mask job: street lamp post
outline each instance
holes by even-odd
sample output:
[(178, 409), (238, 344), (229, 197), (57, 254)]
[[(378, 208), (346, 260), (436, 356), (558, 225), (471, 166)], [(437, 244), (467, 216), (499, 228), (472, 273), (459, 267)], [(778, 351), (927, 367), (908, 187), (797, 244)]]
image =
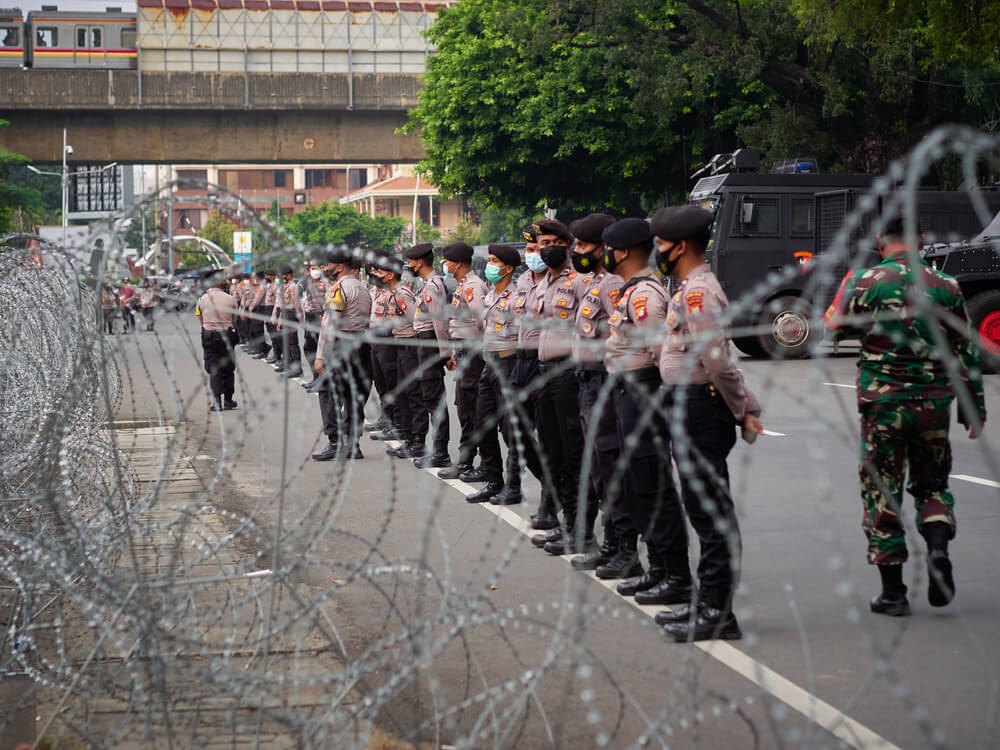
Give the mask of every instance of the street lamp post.
[(62, 244), (63, 252), (66, 252), (67, 247), (68, 207), (68, 186), (67, 163), (67, 155), (72, 152), (72, 147), (67, 144), (67, 131), (64, 127), (63, 132), (62, 163)]

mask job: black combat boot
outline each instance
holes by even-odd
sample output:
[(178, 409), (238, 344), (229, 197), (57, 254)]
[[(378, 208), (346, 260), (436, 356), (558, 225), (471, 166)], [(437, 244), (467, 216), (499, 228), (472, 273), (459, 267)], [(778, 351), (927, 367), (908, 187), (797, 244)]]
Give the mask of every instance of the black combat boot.
[(462, 473), (457, 477), (462, 481), (468, 483), (475, 483), (491, 481), (491, 478), (487, 472), (480, 468), (471, 468), (467, 471)]
[(438, 477), (444, 479), (457, 479), (464, 473), (473, 469), (473, 465), (466, 463), (458, 463), (444, 468), (436, 474)]
[(436, 453), (428, 455), (426, 454), (420, 457), (414, 458), (414, 465), (418, 468), (443, 468), (451, 465), (450, 456), (446, 453)]
[(531, 536), (531, 542), (535, 547), (544, 548), (546, 544), (561, 538), (562, 534), (561, 528), (557, 527), (556, 528)]
[(683, 605), (672, 611), (657, 614), (655, 620), (674, 641), (679, 643), (709, 640), (738, 640), (742, 638), (742, 633), (736, 618), (731, 609), (731, 592), (723, 589), (703, 591), (696, 604)]
[(571, 566), (577, 570), (595, 570), (599, 565), (603, 565), (610, 561), (617, 551), (618, 545), (618, 539), (611, 524), (605, 522), (604, 529), (603, 542), (599, 547), (587, 554), (575, 557), (571, 561)]
[(486, 486), (476, 492), (466, 496), (466, 501), (470, 503), (477, 503), (488, 502), (491, 498), (499, 493), (503, 490), (504, 486), (503, 482), (498, 478), (493, 477), (487, 482)]
[(624, 596), (634, 596), (639, 592), (644, 592), (655, 587), (667, 578), (667, 569), (661, 564), (655, 564), (651, 562), (648, 570), (640, 576), (636, 578), (631, 578), (616, 585), (616, 592)]
[(954, 532), (951, 526), (943, 522), (932, 522), (924, 525), (920, 528), (920, 532), (927, 542), (928, 550), (928, 603), (934, 607), (942, 607), (951, 602), (955, 595), (956, 589), (952, 569), (952, 565), (948, 553), (948, 544)]
[(517, 483), (511, 482), (506, 483), (501, 491), (490, 498), (489, 502), (494, 505), (499, 505), (506, 506), (520, 504), (524, 498), (519, 481)]
[(317, 461), (327, 461), (336, 458), (338, 453), (338, 442), (331, 440), (323, 450), (316, 452), (311, 455), (312, 460)]
[(897, 565), (878, 565), (880, 576), (882, 580), (882, 592), (870, 601), (870, 610), (874, 613), (895, 617), (908, 616), (912, 613), (906, 596), (907, 588), (903, 582), (903, 571), (902, 564)]
[(595, 573), (598, 578), (605, 579), (631, 578), (643, 575), (643, 569), (637, 552), (637, 536), (630, 535), (619, 538), (619, 547), (614, 557), (605, 564), (597, 567)]
[(636, 603), (644, 605), (679, 605), (691, 602), (693, 591), (690, 575), (669, 574), (654, 586), (646, 590), (638, 590), (635, 596)]

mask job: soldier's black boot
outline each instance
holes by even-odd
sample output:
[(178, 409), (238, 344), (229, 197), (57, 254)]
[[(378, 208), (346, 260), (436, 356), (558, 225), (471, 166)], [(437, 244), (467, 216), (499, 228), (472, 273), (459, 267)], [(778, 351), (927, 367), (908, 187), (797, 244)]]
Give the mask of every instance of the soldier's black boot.
[(611, 523), (604, 523), (603, 543), (596, 549), (587, 554), (574, 557), (571, 561), (571, 566), (577, 570), (594, 570), (600, 565), (607, 564), (617, 551), (618, 541)]
[(464, 473), (473, 469), (472, 465), (468, 463), (458, 463), (444, 468), (436, 474), (438, 477), (444, 479), (457, 479)]
[(643, 569), (637, 552), (637, 536), (631, 535), (619, 538), (619, 547), (614, 557), (605, 564), (597, 567), (595, 571), (597, 577), (603, 579), (631, 578), (643, 575)]
[(561, 528), (557, 527), (556, 528), (531, 536), (531, 542), (535, 547), (544, 548), (546, 544), (561, 538), (562, 534)]
[(466, 501), (470, 503), (480, 503), (488, 501), (503, 490), (504, 486), (503, 482), (499, 478), (495, 477), (488, 480), (486, 486), (476, 492), (466, 496)]
[(566, 533), (555, 539), (543, 545), (543, 549), (550, 554), (559, 556), (567, 554), (585, 554), (597, 548), (597, 544), (593, 532), (593, 524), (586, 524), (583, 529), (577, 528), (577, 522), (574, 515), (564, 511), (564, 517), (566, 524)]
[(539, 511), (530, 515), (530, 521), (533, 528), (541, 531), (555, 529), (559, 524), (555, 499), (543, 481)]
[(638, 593), (647, 591), (655, 587), (665, 580), (668, 574), (666, 568), (660, 563), (653, 563), (651, 560), (649, 569), (640, 576), (636, 578), (631, 578), (616, 585), (616, 590), (620, 595), (627, 596), (634, 596)]
[(928, 550), (928, 601), (931, 606), (938, 607), (944, 606), (951, 602), (955, 595), (956, 589), (952, 569), (952, 564), (948, 555), (948, 543), (952, 536), (952, 526), (942, 522), (933, 522), (924, 525), (920, 528), (920, 532), (927, 542)]
[(519, 478), (516, 482), (512, 481), (508, 481), (500, 492), (490, 498), (489, 502), (494, 505), (501, 505), (506, 506), (519, 504), (523, 501), (523, 496)]
[[(708, 640), (738, 640), (742, 638), (742, 633), (736, 618), (731, 609), (731, 591), (718, 589), (716, 590), (704, 590), (696, 605), (683, 605), (670, 613), (658, 613), (655, 619), (658, 624), (663, 624), (664, 631), (676, 642), (690, 642)], [(663, 615), (673, 615), (673, 617), (663, 617)]]
[(323, 450), (316, 452), (311, 455), (312, 460), (317, 461), (327, 461), (336, 458), (338, 451), (338, 442), (331, 440), (327, 446)]
[(870, 610), (874, 613), (895, 617), (908, 616), (912, 613), (906, 596), (907, 588), (903, 582), (902, 565), (879, 565), (878, 569), (882, 580), (882, 592), (870, 601)]
[(686, 548), (679, 550), (662, 552), (658, 550), (650, 549), (650, 562), (652, 566), (654, 559), (658, 560), (667, 573), (660, 582), (646, 590), (635, 593), (636, 603), (644, 605), (681, 605), (692, 601), (693, 589)]

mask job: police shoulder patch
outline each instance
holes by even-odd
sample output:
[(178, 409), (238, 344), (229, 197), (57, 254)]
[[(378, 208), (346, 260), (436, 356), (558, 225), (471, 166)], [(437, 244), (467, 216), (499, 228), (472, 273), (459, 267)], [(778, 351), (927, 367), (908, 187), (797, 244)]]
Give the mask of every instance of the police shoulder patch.
[(699, 291), (695, 292), (690, 292), (684, 297), (689, 311), (693, 313), (703, 311), (704, 293)]
[(614, 304), (618, 299), (621, 293), (620, 288), (615, 288), (608, 291), (608, 297)]
[(631, 301), (635, 312), (636, 320), (644, 320), (648, 314), (647, 303), (648, 297), (644, 295), (636, 297)]
[(466, 289), (465, 293), (465, 297), (467, 302), (472, 302), (474, 297), (474, 289), (470, 287), (470, 288)]

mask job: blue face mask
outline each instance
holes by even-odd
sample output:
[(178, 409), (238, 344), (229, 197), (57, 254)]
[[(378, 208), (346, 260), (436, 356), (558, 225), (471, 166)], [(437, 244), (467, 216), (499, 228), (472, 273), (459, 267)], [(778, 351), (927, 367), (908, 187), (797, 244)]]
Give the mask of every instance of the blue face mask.
[(504, 275), (499, 267), (491, 264), (487, 264), (484, 271), (485, 278), (492, 283), (495, 283), (502, 279)]
[(525, 253), (525, 263), (532, 272), (538, 273), (546, 270), (549, 268), (542, 259), (540, 253)]
[(452, 272), (447, 264), (442, 264), (443, 274), (445, 278), (452, 278), (453, 276)]

